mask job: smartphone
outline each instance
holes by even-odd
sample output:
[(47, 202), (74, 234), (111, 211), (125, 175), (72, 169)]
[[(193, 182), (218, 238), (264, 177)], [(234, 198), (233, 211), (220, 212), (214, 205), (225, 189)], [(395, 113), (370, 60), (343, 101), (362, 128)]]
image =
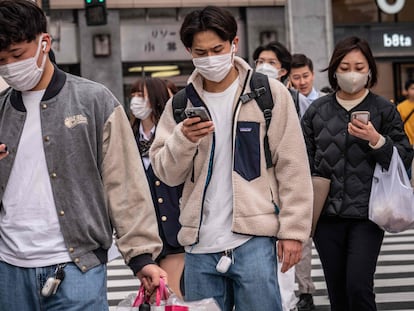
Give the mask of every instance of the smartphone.
[(202, 118), (201, 119), (201, 122), (207, 121), (211, 121), (211, 119), (205, 107), (190, 107), (185, 109), (185, 114), (187, 118), (198, 117)]
[(357, 119), (365, 124), (369, 124), (368, 123), (370, 119), (370, 112), (368, 111), (356, 111), (351, 113), (351, 122), (353, 119)]

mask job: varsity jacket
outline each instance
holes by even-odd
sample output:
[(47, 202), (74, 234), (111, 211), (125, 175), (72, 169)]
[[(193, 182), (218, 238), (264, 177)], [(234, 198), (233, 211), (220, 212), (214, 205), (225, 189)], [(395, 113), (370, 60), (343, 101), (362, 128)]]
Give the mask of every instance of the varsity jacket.
[[(274, 79), (269, 79), (274, 105), (271, 122), (268, 131), (270, 149), (273, 166), (266, 169), (263, 141), (266, 129), (263, 113), (255, 99), (243, 104), (239, 99), (240, 95), (251, 92), (249, 85), (252, 70), (246, 62), (238, 57), (234, 57), (234, 65), (239, 74), (239, 85), (233, 103), (233, 160), (232, 175), (233, 197), (233, 221), (231, 230), (236, 233), (255, 236), (266, 236), (304, 241), (308, 239), (310, 231), (313, 195), (308, 163), (304, 141), (296, 112), (290, 94), (284, 85)], [(189, 141), (181, 132), (182, 122), (177, 124), (173, 118), (172, 99), (167, 104), (157, 127), (156, 136), (150, 150), (150, 157), (155, 174), (168, 185), (172, 186), (185, 183), (180, 208), (180, 222), (182, 227), (178, 235), (179, 242), (185, 246), (197, 244), (200, 225), (202, 221), (203, 200), (210, 174), (214, 168), (211, 164), (214, 153), (213, 134), (205, 137), (196, 143)], [(189, 80), (201, 98), (203, 81), (198, 72), (194, 71)], [(186, 106), (191, 106), (190, 100)]]
[[(107, 261), (107, 252), (112, 242), (113, 227), (115, 229), (118, 247), (125, 260), (136, 274), (145, 264), (152, 263), (161, 249), (161, 242), (158, 236), (158, 229), (150, 192), (132, 131), (123, 108), (107, 88), (97, 83), (65, 73), (55, 67), (52, 79), (40, 103), (41, 126), (43, 138), (43, 145), (54, 199), (62, 234), (70, 256), (75, 264), (84, 271)], [(15, 158), (16, 152), (25, 121), (26, 111), (22, 101), (21, 93), (10, 88), (0, 93), (0, 125), (1, 141), (8, 146), (10, 154), (0, 162), (0, 201), (3, 196)]]
[[(302, 119), (302, 125), (308, 152), (312, 174), (325, 177), (331, 180), (330, 190), (321, 217), (339, 217), (361, 219), (368, 219), (368, 206), (373, 175), (376, 163), (380, 164), (383, 168), (388, 169), (394, 147), (395, 145), (407, 169), (410, 165), (413, 157), (413, 151), (404, 132), (401, 119), (394, 105), (384, 98), (369, 91), (369, 93), (360, 104), (348, 111), (339, 104), (336, 99), (336, 93), (330, 94), (315, 100), (310, 106)], [(366, 140), (360, 139), (348, 133), (348, 125), (351, 113), (359, 110), (370, 111), (370, 120), (375, 128), (386, 140), (385, 144), (378, 149), (371, 148)]]

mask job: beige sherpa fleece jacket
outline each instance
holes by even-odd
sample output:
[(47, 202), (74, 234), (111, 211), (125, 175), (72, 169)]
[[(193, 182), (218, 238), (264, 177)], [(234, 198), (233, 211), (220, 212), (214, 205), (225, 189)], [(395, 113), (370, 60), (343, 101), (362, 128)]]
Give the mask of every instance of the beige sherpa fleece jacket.
[[(239, 57), (235, 57), (234, 64), (239, 73), (239, 87), (233, 103), (234, 114), (233, 133), (233, 163), (237, 157), (246, 155), (237, 154), (235, 144), (237, 128), (248, 126), (259, 126), (259, 133), (257, 137), (261, 163), (252, 164), (258, 166), (258, 174), (248, 180), (232, 167), (233, 201), (233, 215), (232, 232), (255, 236), (267, 236), (304, 241), (309, 239), (313, 201), (313, 195), (310, 172), (304, 140), (296, 111), (290, 94), (284, 85), (273, 79), (269, 80), (272, 96), (275, 103), (268, 132), (273, 167), (267, 169), (264, 155), (263, 140), (265, 132), (265, 122), (263, 113), (257, 103), (253, 100), (243, 104), (238, 100), (247, 78), (246, 88), (243, 93), (250, 93), (249, 81), (253, 71), (246, 62)], [(156, 175), (168, 185), (175, 186), (185, 182), (181, 204), (180, 220), (182, 227), (178, 235), (179, 242), (185, 246), (197, 243), (203, 208), (203, 196), (209, 171), (213, 145), (213, 135), (203, 138), (197, 143), (193, 143), (186, 138), (181, 131), (182, 123), (177, 124), (173, 118), (172, 99), (167, 104), (157, 127), (156, 136), (150, 151), (151, 162)], [(189, 79), (202, 99), (202, 77), (195, 70)], [(255, 144), (248, 144), (249, 148)]]

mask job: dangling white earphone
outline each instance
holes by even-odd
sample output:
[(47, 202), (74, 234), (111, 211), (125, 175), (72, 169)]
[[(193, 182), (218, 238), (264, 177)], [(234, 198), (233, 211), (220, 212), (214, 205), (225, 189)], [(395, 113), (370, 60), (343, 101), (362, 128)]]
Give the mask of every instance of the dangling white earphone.
[(45, 53), (45, 51), (47, 47), (47, 42), (43, 41), (42, 44), (42, 49)]

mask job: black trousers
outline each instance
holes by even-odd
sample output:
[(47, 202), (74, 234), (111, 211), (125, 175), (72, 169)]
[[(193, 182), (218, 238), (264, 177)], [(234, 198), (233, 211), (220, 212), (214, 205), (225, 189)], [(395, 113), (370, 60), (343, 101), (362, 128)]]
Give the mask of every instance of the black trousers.
[(333, 217), (321, 217), (318, 223), (315, 234), (314, 241), (315, 245), (320, 257), (324, 272), (332, 311), (364, 311), (377, 310), (375, 301), (374, 284), (374, 275), (379, 254), (384, 235), (384, 231), (379, 228), (376, 224), (368, 220), (356, 220)]

